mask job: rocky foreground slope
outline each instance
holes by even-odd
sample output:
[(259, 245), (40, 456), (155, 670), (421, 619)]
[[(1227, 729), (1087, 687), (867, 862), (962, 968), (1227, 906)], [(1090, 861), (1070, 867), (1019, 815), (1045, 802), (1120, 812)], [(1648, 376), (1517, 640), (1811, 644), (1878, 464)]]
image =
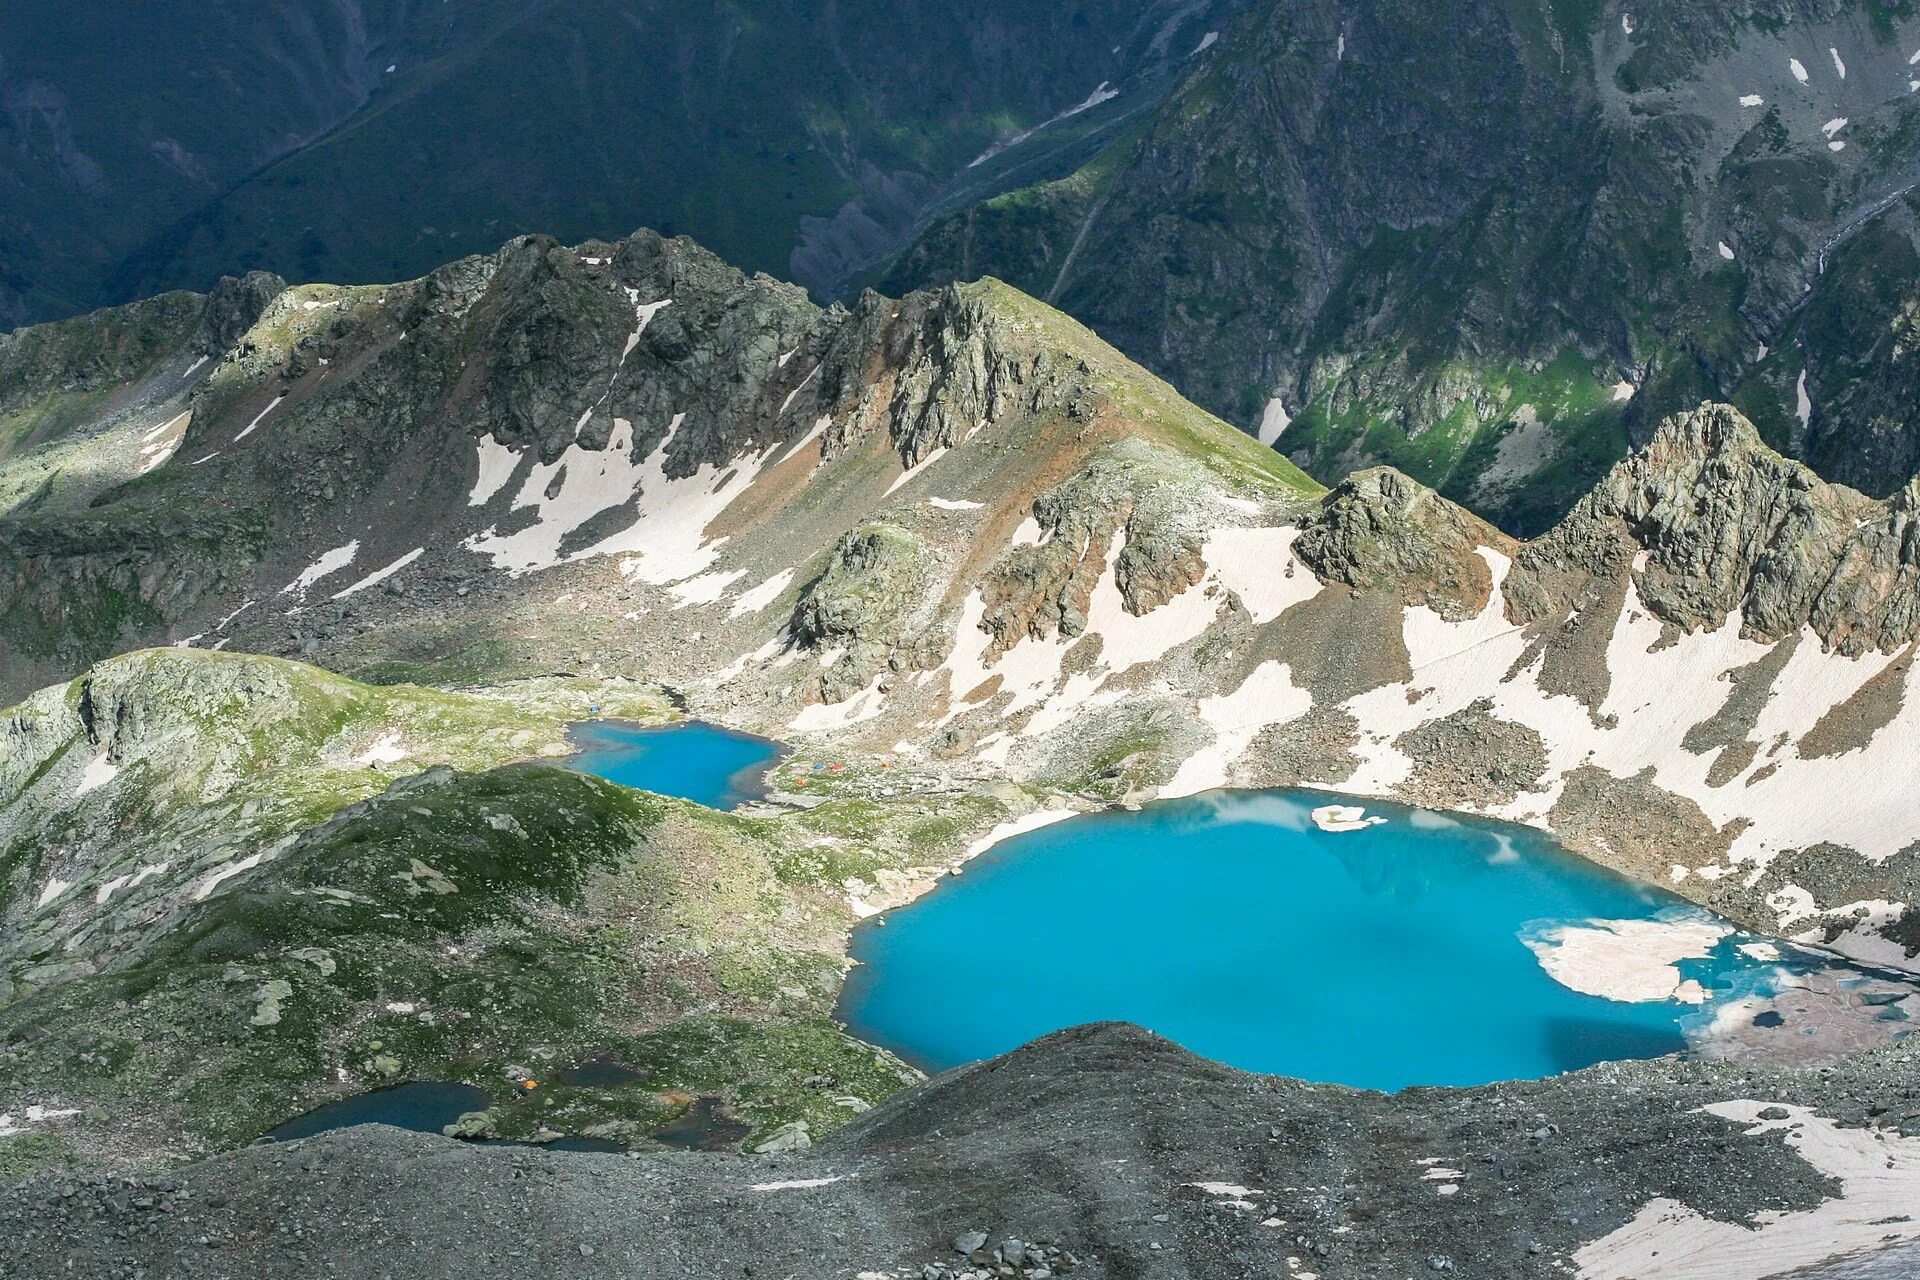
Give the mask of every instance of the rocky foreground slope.
[[(821, 310), (794, 287), (736, 272), (689, 242), (642, 233), (613, 245), (526, 238), (398, 286), (286, 288), (270, 278), (10, 336), (0, 355), (38, 370), (0, 459), (0, 687), (17, 697), (0, 741), (0, 1052), (15, 1089), (0, 1138), (10, 1168), (112, 1163), (125, 1170), (235, 1146), (311, 1103), (399, 1078), (461, 1080), (489, 1091), (474, 1134), (604, 1136), (641, 1145), (704, 1099), (732, 1116), (751, 1145), (796, 1146), (864, 1112), (914, 1076), (830, 1022), (852, 922), (910, 897), (995, 837), (1067, 811), (1232, 786), (1310, 785), (1519, 820), (1756, 929), (1914, 970), (1911, 653), (1920, 629), (1911, 487), (1879, 500), (1832, 484), (1770, 449), (1737, 410), (1711, 403), (1672, 417), (1549, 532), (1524, 544), (1392, 469), (1362, 471), (1330, 491), (1131, 364), (1073, 321), (996, 281)], [(1787, 1208), (1808, 1241), (1840, 1216), (1854, 1233), (1805, 1259), (1864, 1246), (1849, 1179), (1892, 1135), (1801, 1121), (1801, 1165), (1725, 1126), (1777, 1124), (1776, 1101), (1855, 1123), (1870, 1091), (1898, 1125), (1914, 1073), (1899, 1049), (1803, 1077), (1745, 1065), (1643, 1066), (1517, 1089), (1372, 1098), (1178, 1066), (1227, 1101), (1270, 1089), (1404, 1122), (1429, 1106), (1493, 1135), (1523, 1095), (1594, 1107), (1609, 1144), (1649, 1095), (1723, 1110), (1569, 1162), (1565, 1177), (1620, 1177), (1603, 1202), (1554, 1183), (1554, 1211), (1516, 1208), (1513, 1274), (1569, 1256), (1595, 1276), (1661, 1231), (1725, 1244), (1697, 1218)], [(667, 716), (672, 705), (794, 744), (767, 807), (727, 816), (590, 782), (541, 764), (588, 715)], [(1295, 1275), (1333, 1265), (1260, 1223), (1303, 1213), (1213, 1205), (1192, 1270), (1286, 1249)], [(1714, 1178), (1654, 1186), (1693, 1126), (1784, 1179), (1738, 1203), (1713, 1199)], [(1133, 1045), (1110, 1080), (1155, 1150), (1180, 1158), (1199, 1113), (1155, 1116), (1157, 1058)], [(516, 1099), (525, 1072), (607, 1053), (645, 1065), (640, 1079)], [(1390, 1266), (1421, 1261), (1358, 1218), (1297, 1235)], [(913, 1222), (872, 1268), (920, 1267), (958, 1225)], [(899, 1160), (943, 1160), (937, 1107), (896, 1134)], [(1258, 1180), (1195, 1168), (1190, 1179), (1293, 1194), (1308, 1184), (1262, 1165)], [(662, 1241), (703, 1266), (734, 1236)], [(1063, 1138), (1053, 1135), (1015, 1163), (1031, 1188)], [(1428, 1202), (1439, 1223), (1470, 1199), (1463, 1181)], [(1081, 1222), (1090, 1257), (1116, 1249), (1108, 1228)], [(991, 1230), (1073, 1233), (994, 1217)]]
[[(1634, 1063), (1536, 1083), (1380, 1095), (1245, 1075), (1198, 1059), (1137, 1029), (1111, 1024), (1062, 1032), (1000, 1059), (951, 1072), (869, 1113), (805, 1156), (602, 1156), (472, 1147), (385, 1128), (352, 1129), (289, 1146), (260, 1146), (153, 1180), (37, 1179), (0, 1195), (0, 1275), (147, 1273), (174, 1276), (545, 1276), (1048, 1277), (1428, 1276), (1742, 1279), (1784, 1273), (1885, 1278), (1912, 1274), (1920, 1159), (1912, 1054), (1898, 1050), (1819, 1073)], [(1837, 1255), (1891, 1246), (1868, 1270), (1800, 1271)]]

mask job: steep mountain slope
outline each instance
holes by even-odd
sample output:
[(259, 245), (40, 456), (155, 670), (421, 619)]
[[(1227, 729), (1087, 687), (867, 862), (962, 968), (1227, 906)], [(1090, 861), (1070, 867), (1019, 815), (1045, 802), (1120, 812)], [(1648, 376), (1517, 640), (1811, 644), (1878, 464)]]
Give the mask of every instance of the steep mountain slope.
[(1389, 462), (1523, 534), (1545, 529), (1665, 414), (1737, 393), (1775, 442), (1842, 481), (1883, 497), (1913, 472), (1920, 431), (1901, 389), (1903, 340), (1887, 334), (1915, 295), (1915, 111), (1909, 61), (1920, 44), (1920, 21), (1906, 4), (1781, 0), (1706, 7), (1682, 3), (1408, 5), (1392, 0), (1325, 0), (1255, 9), (1227, 29), (1165, 105), (1085, 163), (932, 223), (884, 277), (889, 289), (993, 273), (1078, 316), (1135, 358), (1329, 481), (1367, 463)]
[(573, 0), (360, 0), (215, 6), (152, 0), (136, 5), (0, 5), (0, 246), (0, 324), (55, 316), (169, 287), (205, 288), (221, 271), (262, 267), (296, 280), (396, 280), (533, 229), (579, 238), (647, 224), (691, 232), (751, 268), (772, 270), (822, 289), (896, 248), (915, 214), (982, 151), (1106, 91), (1151, 101), (1227, 0), (997, 4), (979, 12), (920, 2), (750, 0), (718, 6)]

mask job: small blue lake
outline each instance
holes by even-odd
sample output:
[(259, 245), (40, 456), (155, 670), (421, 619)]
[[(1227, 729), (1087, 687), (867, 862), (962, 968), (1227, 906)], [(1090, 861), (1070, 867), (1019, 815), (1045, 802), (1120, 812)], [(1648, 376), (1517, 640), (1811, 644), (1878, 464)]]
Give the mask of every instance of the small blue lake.
[(683, 798), (715, 809), (728, 810), (765, 795), (765, 776), (782, 755), (782, 747), (769, 740), (692, 720), (665, 726), (641, 726), (612, 721), (595, 721), (574, 725), (571, 736), (581, 752), (569, 762), (573, 768), (631, 787)]
[[(931, 1070), (986, 1058), (1063, 1027), (1109, 1018), (1135, 1022), (1205, 1056), (1249, 1070), (1386, 1090), (1543, 1077), (1606, 1060), (1651, 1057), (1687, 1048), (1687, 1030), (1711, 1022), (1717, 1003), (1769, 990), (1787, 971), (1739, 950), (1753, 940), (1672, 896), (1580, 860), (1534, 830), (1369, 801), (1367, 811), (1387, 821), (1357, 830), (1324, 832), (1310, 819), (1314, 808), (1343, 798), (1307, 792), (1222, 792), (1072, 819), (1006, 840), (916, 902), (860, 925), (839, 1013), (853, 1032)], [(1617, 922), (1581, 938), (1652, 935), (1656, 952), (1678, 929), (1705, 933), (1701, 956), (1653, 966), (1654, 979), (1698, 982), (1685, 998), (1617, 999), (1573, 989), (1547, 972), (1563, 927)], [(1588, 991), (1644, 969), (1643, 959), (1602, 948), (1588, 955)]]

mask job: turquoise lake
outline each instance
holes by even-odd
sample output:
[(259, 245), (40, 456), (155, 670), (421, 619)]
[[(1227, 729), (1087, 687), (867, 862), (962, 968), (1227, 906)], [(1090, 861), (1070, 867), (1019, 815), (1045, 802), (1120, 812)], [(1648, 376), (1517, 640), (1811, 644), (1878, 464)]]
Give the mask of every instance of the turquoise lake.
[(1244, 1069), (1385, 1090), (1542, 1077), (1608, 1060), (1657, 1056), (1686, 1048), (1688, 1028), (1704, 1026), (1724, 999), (1771, 990), (1788, 966), (1752, 959), (1737, 948), (1752, 936), (1729, 932), (1702, 958), (1674, 962), (1681, 975), (1705, 988), (1705, 1003), (1614, 1000), (1572, 989), (1551, 977), (1526, 941), (1555, 926), (1602, 921), (1713, 922), (1705, 912), (1570, 855), (1539, 831), (1368, 801), (1367, 811), (1387, 821), (1357, 831), (1323, 832), (1309, 819), (1313, 807), (1347, 799), (1308, 792), (1220, 792), (1076, 818), (1005, 840), (914, 903), (863, 923), (854, 933), (852, 970), (838, 1011), (853, 1032), (931, 1071), (995, 1055), (1054, 1030), (1101, 1019), (1131, 1020), (1200, 1054)]
[(765, 794), (765, 775), (781, 756), (783, 748), (769, 740), (692, 720), (665, 726), (640, 726), (611, 721), (594, 721), (573, 726), (572, 737), (581, 752), (568, 762), (572, 767), (624, 785), (687, 799), (715, 809), (729, 810)]

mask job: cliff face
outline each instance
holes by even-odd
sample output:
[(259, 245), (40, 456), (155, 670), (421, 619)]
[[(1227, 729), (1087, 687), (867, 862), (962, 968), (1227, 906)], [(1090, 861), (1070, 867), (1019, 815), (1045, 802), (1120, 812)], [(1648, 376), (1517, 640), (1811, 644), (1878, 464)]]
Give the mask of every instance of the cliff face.
[(1684, 629), (1715, 628), (1736, 615), (1746, 635), (1773, 642), (1808, 628), (1827, 646), (1849, 653), (1896, 650), (1920, 635), (1920, 601), (1916, 600), (1915, 488), (1912, 481), (1882, 502), (1821, 480), (1809, 467), (1776, 454), (1761, 443), (1753, 425), (1728, 406), (1706, 406), (1666, 421), (1645, 448), (1615, 469), (1553, 533), (1529, 545), (1516, 567), (1515, 596), (1529, 612), (1544, 610), (1547, 590), (1528, 577), (1589, 561), (1608, 538), (1629, 540), (1647, 559), (1636, 580), (1640, 596), (1659, 617)]
[(935, 221), (888, 271), (890, 289), (991, 271), (1085, 319), (1123, 350), (1331, 483), (1352, 469), (1387, 462), (1523, 535), (1543, 532), (1667, 414), (1737, 393), (1774, 442), (1836, 479), (1884, 495), (1912, 471), (1916, 421), (1891, 392), (1902, 376), (1887, 335), (1916, 283), (1909, 149), (1899, 141), (1912, 122), (1905, 63), (1917, 36), (1912, 16), (1827, 0), (1714, 6), (1463, 3), (1437, 6), (1326, 0), (1253, 10), (1225, 30), (1163, 107), (1075, 169)]

